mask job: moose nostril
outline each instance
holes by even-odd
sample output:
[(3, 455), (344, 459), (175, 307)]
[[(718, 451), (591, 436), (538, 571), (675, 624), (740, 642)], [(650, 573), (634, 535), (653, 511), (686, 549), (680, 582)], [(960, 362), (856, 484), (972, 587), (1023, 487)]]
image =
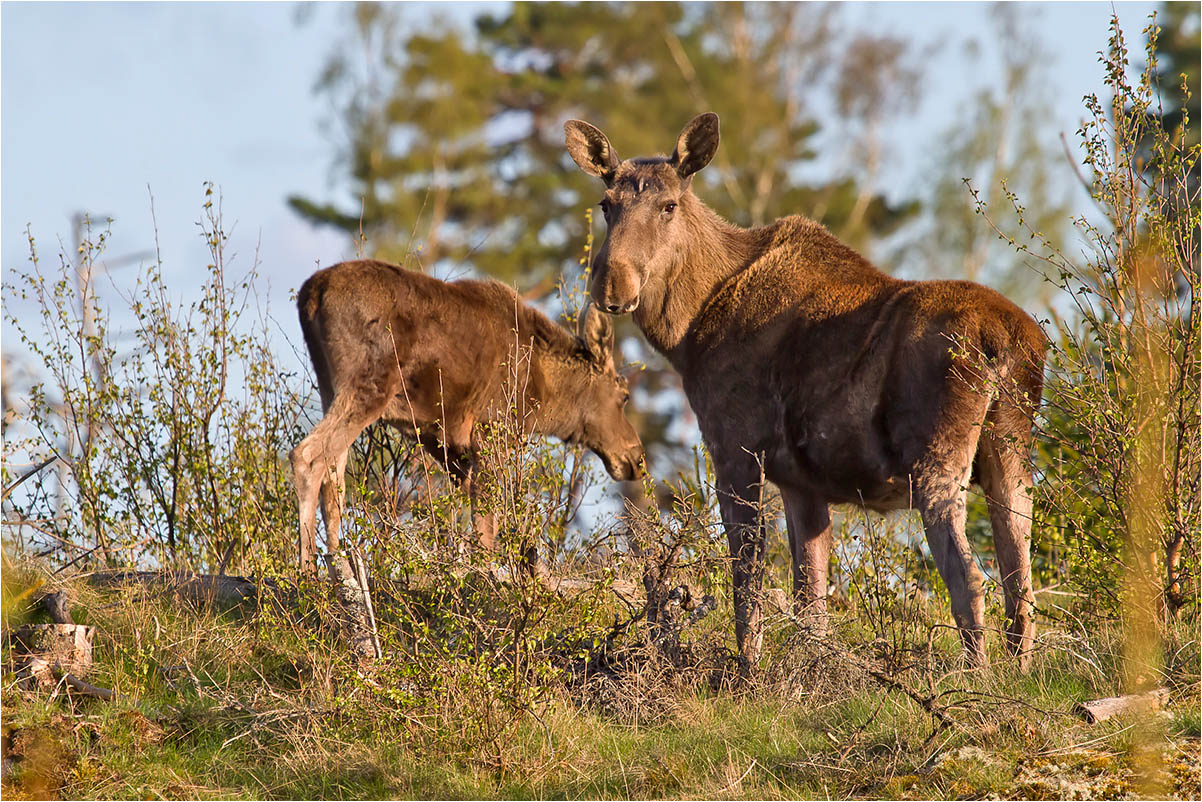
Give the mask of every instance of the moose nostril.
[(606, 311), (612, 314), (616, 314), (621, 312), (622, 308), (620, 305), (611, 303), (606, 306)]

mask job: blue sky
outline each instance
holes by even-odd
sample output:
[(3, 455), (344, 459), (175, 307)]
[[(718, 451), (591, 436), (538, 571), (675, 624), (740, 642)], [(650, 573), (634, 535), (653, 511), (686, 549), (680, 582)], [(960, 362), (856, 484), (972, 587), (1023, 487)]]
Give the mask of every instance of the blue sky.
[[(154, 246), (149, 193), (153, 193), (159, 241), (169, 283), (183, 297), (199, 285), (208, 254), (198, 233), (204, 181), (213, 181), (222, 190), (235, 276), (247, 270), (258, 250), (262, 293), (285, 328), (292, 322), (288, 294), (318, 265), (328, 265), (352, 254), (346, 239), (302, 222), (286, 207), (285, 198), (293, 193), (350, 204), (331, 167), (334, 148), (318, 127), (328, 108), (311, 90), (330, 48), (341, 38), (347, 6), (309, 3), (299, 25), (297, 3), (4, 3), (0, 8), (0, 246), (5, 274), (27, 265), (26, 225), (36, 236), (45, 268), (70, 235), (70, 216), (77, 210), (114, 218), (108, 256), (113, 259)], [(899, 157), (883, 178), (898, 195), (922, 180), (930, 133), (946, 125), (969, 95), (990, 78), (994, 61), (987, 5), (953, 3), (852, 3), (843, 9), (848, 24), (909, 37), (918, 48), (942, 44), (930, 57), (927, 89), (913, 116), (895, 128)], [(1110, 3), (1059, 3), (1024, 5), (1030, 33), (1052, 49), (1047, 89), (1054, 102), (1052, 128), (1073, 135), (1081, 112), (1081, 95), (1099, 88), (1102, 75), (1096, 52), (1106, 46)], [(458, 5), (414, 4), (405, 9), (415, 30), (430, 24), (435, 13), (461, 21), (489, 3)], [(1117, 3), (1129, 40), (1135, 45), (1153, 3)], [(973, 35), (982, 41), (982, 61), (969, 62), (960, 43)], [(112, 273), (118, 286), (137, 271), (123, 266)], [(673, 136), (680, 121), (668, 121), (664, 136)], [(5, 349), (12, 351), (7, 325)]]

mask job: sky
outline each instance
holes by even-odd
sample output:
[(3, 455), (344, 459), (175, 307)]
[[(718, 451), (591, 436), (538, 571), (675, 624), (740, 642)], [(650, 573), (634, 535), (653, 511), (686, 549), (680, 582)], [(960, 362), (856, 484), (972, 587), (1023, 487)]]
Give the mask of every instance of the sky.
[[(139, 260), (124, 259), (158, 247), (168, 285), (181, 298), (192, 297), (203, 280), (208, 254), (198, 228), (206, 180), (220, 188), (226, 231), (231, 233), (227, 264), (231, 275), (242, 275), (258, 261), (258, 290), (288, 338), (298, 339), (289, 295), (316, 268), (354, 255), (344, 236), (308, 225), (285, 205), (291, 193), (352, 205), (333, 165), (336, 146), (319, 126), (329, 115), (327, 103), (312, 90), (327, 56), (343, 36), (348, 5), (320, 3), (4, 3), (0, 5), (0, 257), (5, 279), (28, 266), (27, 226), (37, 243), (44, 270), (57, 266), (57, 253), (71, 238), (71, 215), (82, 211), (101, 221), (112, 218), (106, 261), (113, 285), (99, 284), (102, 298), (133, 282)], [(882, 189), (899, 198), (921, 183), (930, 160), (930, 133), (948, 125), (973, 92), (997, 76), (988, 5), (956, 3), (849, 3), (843, 10), (847, 24), (906, 37), (927, 54), (927, 88), (910, 116), (891, 130), (898, 158), (882, 174)], [(1106, 46), (1111, 3), (1026, 3), (1022, 13), (1030, 35), (1049, 44), (1048, 92), (1053, 101), (1053, 131), (1075, 132), (1082, 112), (1081, 97), (1102, 85), (1098, 51)], [(504, 4), (411, 4), (405, 12), (414, 31), (430, 25), (435, 14), (462, 22), (484, 8), (502, 9)], [(1153, 3), (1115, 4), (1135, 51)], [(970, 61), (962, 43), (973, 36), (981, 41), (980, 61)], [(5, 322), (0, 343), (8, 354), (16, 353), (11, 327)], [(26, 313), (7, 290), (2, 301), (11, 312)], [(665, 138), (672, 139), (683, 121), (666, 121)]]

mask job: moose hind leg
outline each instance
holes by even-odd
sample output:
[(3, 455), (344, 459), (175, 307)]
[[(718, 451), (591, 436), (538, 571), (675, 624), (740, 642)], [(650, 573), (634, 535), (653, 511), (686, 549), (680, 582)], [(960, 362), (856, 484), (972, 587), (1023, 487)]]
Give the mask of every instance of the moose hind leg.
[(914, 503), (921, 515), (932, 556), (948, 590), (953, 616), (959, 630), (967, 661), (970, 665), (983, 666), (988, 662), (984, 645), (984, 577), (976, 563), (965, 533), (967, 506), (967, 487), (991, 397), (972, 385), (979, 384), (953, 372), (945, 386), (941, 408), (932, 430), (934, 434), (913, 472)]
[(336, 455), (334, 442), (338, 439), (339, 431), (345, 427), (351, 411), (351, 399), (344, 395), (328, 407), (325, 415), (312, 430), (289, 454), (298, 500), (300, 525), (299, 544), (299, 566), (302, 573), (316, 578), (316, 516), (320, 497), (324, 495), (323, 490), (328, 472), (334, 463)]
[[(290, 454), (300, 507), (300, 565), (302, 572), (316, 575), (316, 509), (320, 499), (327, 530), (327, 542), (332, 549), (337, 547), (339, 522), (332, 523), (334, 505), (341, 514), (341, 496), (335, 501), (331, 496), (341, 489), (341, 479), (350, 446), (366, 426), (377, 419), (383, 408), (383, 397), (368, 403), (349, 392), (336, 397), (325, 416)], [(336, 487), (329, 486), (332, 472), (337, 478)]]
[(827, 598), (828, 564), (832, 538), (828, 505), (821, 500), (782, 486), (780, 490), (784, 504), (792, 557), (794, 608), (798, 617), (808, 621), (821, 633), (828, 629)]
[(345, 470), (349, 454), (349, 447), (342, 451), (330, 462), (327, 470), (323, 475), (320, 497), (322, 517), (325, 523), (327, 548), (331, 554), (339, 549), (341, 523), (345, 494)]
[(967, 660), (971, 665), (984, 666), (988, 662), (984, 646), (984, 576), (976, 564), (965, 533), (968, 469), (954, 475), (924, 478), (915, 482), (915, 501), (921, 515), (932, 556), (948, 590), (953, 616), (959, 631)]
[(1021, 447), (1030, 441), (1030, 422), (1019, 423), (1016, 434), (1008, 434), (1002, 427), (1005, 423), (991, 415), (990, 424), (999, 428), (987, 428), (983, 435), (978, 456), (979, 478), (988, 503), (999, 574), (1004, 596), (1007, 625), (1007, 648), (1017, 657), (1020, 668), (1024, 670), (1028, 667), (1034, 632), (1032, 614), (1034, 602), (1030, 556), (1032, 516), (1032, 501), (1030, 492), (1033, 485), (1031, 473)]

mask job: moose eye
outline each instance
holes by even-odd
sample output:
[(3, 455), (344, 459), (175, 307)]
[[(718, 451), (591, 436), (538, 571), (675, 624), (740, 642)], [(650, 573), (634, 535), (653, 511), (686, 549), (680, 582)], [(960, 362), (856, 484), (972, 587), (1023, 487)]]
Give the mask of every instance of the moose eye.
[(602, 211), (604, 217), (608, 220), (610, 215), (610, 202), (606, 199), (604, 199), (597, 204)]
[(677, 204), (673, 202), (669, 202), (663, 206), (662, 210), (664, 215), (670, 216), (674, 211), (677, 207)]

